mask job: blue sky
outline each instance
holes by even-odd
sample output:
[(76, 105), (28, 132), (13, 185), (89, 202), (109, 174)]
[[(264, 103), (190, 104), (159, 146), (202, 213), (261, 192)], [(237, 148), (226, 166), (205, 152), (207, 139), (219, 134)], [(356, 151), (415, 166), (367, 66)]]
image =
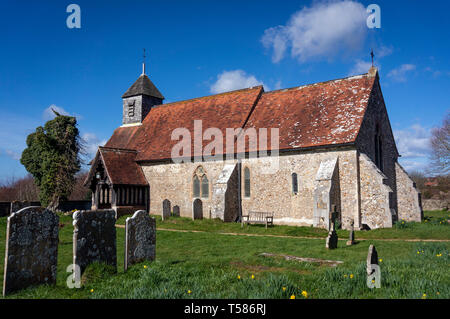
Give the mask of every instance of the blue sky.
[[(48, 112), (50, 105), (78, 117), (80, 130), (92, 154), (98, 144), (103, 143), (121, 123), (122, 113), (121, 96), (141, 73), (142, 49), (147, 48), (147, 73), (169, 102), (191, 98), (262, 83), (267, 90), (291, 87), (367, 72), (370, 62), (370, 48), (375, 50), (375, 63), (380, 69), (381, 83), (392, 126), (402, 158), (401, 162), (408, 170), (424, 168), (427, 164), (428, 140), (431, 128), (440, 124), (450, 105), (448, 94), (450, 87), (450, 23), (448, 17), (450, 2), (446, 1), (280, 1), (263, 0), (255, 1), (103, 1), (1, 1), (0, 6), (0, 179), (23, 176), (26, 172), (18, 160), (25, 145), (26, 136), (51, 117)], [(365, 8), (373, 2), (381, 7), (381, 29), (368, 29), (365, 23)], [(81, 29), (68, 29), (66, 7), (73, 2), (81, 7)]]

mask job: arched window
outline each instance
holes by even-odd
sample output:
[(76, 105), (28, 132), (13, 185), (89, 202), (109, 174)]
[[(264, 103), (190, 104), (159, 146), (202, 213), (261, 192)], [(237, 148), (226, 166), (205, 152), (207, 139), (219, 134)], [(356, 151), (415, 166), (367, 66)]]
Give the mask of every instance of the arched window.
[(201, 180), (201, 186), (202, 198), (208, 198), (209, 196), (209, 183), (208, 179), (206, 175), (203, 175), (202, 179)]
[(297, 175), (296, 173), (292, 173), (292, 192), (295, 194), (299, 193), (298, 192), (298, 180)]
[(193, 180), (193, 197), (200, 197), (200, 181), (197, 175), (194, 175)]
[(208, 198), (209, 196), (209, 181), (203, 169), (203, 167), (199, 166), (194, 173), (193, 178), (193, 197), (197, 197)]
[(245, 167), (244, 172), (244, 196), (246, 197), (250, 197), (250, 171), (248, 167)]
[(382, 144), (382, 140), (381, 135), (380, 126), (378, 123), (376, 126), (376, 130), (374, 139), (375, 155), (375, 163), (380, 170), (383, 171), (383, 161)]

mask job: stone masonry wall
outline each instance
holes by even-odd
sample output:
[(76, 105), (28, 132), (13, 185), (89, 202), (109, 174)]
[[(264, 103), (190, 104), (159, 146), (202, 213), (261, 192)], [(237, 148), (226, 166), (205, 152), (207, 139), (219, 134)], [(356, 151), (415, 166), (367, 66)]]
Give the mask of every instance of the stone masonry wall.
[(419, 191), (416, 187), (415, 184), (400, 164), (396, 163), (397, 189), (398, 211), (398, 219), (401, 220), (421, 222), (423, 218), (423, 214), (421, 202), (421, 196)]
[[(242, 161), (242, 172), (246, 166), (250, 169), (251, 181), (251, 198), (245, 198), (242, 190), (242, 213), (246, 214), (250, 211), (274, 212), (274, 224), (299, 225), (313, 225), (314, 190), (316, 186), (315, 179), (321, 162), (338, 157), (338, 165), (342, 215), (343, 221), (358, 218), (359, 214), (357, 163), (356, 150), (333, 149), (320, 152), (306, 152), (289, 155), (283, 155), (279, 157), (279, 170), (273, 174), (263, 174), (264, 168), (271, 161), (275, 161), (274, 158), (247, 159)], [(298, 179), (298, 194), (293, 194), (292, 189), (292, 173), (297, 173)], [(351, 224), (343, 222), (343, 228), (349, 228)], [(242, 188), (243, 191), (245, 181), (241, 178)]]
[(361, 223), (368, 225), (371, 229), (392, 227), (392, 221), (391, 210), (389, 206), (389, 199), (392, 189), (387, 185), (384, 182), (387, 178), (365, 154), (360, 154), (360, 174), (361, 196)]
[(356, 141), (357, 147), (360, 152), (366, 154), (375, 164), (375, 138), (377, 125), (379, 126), (382, 143), (382, 154), (383, 168), (382, 172), (386, 175), (387, 179), (386, 184), (393, 190), (390, 200), (390, 207), (396, 211), (398, 211), (397, 205), (396, 176), (396, 171), (395, 164), (397, 161), (398, 156), (392, 131), (387, 111), (382, 94), (381, 88), (378, 79), (375, 83), (362, 124), (361, 128)]

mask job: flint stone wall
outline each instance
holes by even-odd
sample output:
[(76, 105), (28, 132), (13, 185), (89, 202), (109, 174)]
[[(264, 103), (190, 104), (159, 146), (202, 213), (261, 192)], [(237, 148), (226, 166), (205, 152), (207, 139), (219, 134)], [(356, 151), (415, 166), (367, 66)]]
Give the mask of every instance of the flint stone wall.
[(126, 219), (125, 232), (126, 236), (125, 243), (125, 256), (124, 269), (126, 270), (130, 265), (141, 262), (145, 260), (153, 261), (155, 259), (156, 251), (156, 220), (150, 217), (146, 211), (141, 210), (136, 212), (135, 212), (133, 216)]
[(398, 211), (398, 219), (401, 220), (421, 222), (423, 218), (422, 204), (421, 201), (421, 195), (414, 182), (409, 176), (402, 166), (398, 163), (396, 163), (397, 187)]
[(3, 290), (3, 295), (5, 295), (32, 285), (45, 284), (54, 284), (56, 281), (59, 221), (59, 217), (55, 213), (41, 207), (27, 207), (14, 213), (8, 218), (7, 227)]
[(75, 212), (73, 216), (74, 233), (73, 234), (73, 263), (80, 267), (80, 274), (84, 271), (89, 264), (96, 262), (104, 263), (116, 267), (117, 263), (116, 248), (116, 244), (115, 211), (111, 209), (107, 210), (79, 211)]
[(448, 210), (449, 206), (448, 200), (425, 199), (427, 200), (423, 200), (423, 210), (429, 211), (433, 211)]

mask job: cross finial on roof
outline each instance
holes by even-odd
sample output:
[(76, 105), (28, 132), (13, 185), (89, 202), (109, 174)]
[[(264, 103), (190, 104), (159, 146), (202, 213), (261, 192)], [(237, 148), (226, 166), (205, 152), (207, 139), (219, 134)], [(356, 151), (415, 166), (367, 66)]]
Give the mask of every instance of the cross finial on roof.
[(371, 52), (370, 56), (371, 54), (372, 63), (372, 67), (374, 67), (374, 53), (372, 48)]
[(145, 75), (145, 57), (146, 59), (145, 47), (143, 50), (143, 66), (142, 75)]

